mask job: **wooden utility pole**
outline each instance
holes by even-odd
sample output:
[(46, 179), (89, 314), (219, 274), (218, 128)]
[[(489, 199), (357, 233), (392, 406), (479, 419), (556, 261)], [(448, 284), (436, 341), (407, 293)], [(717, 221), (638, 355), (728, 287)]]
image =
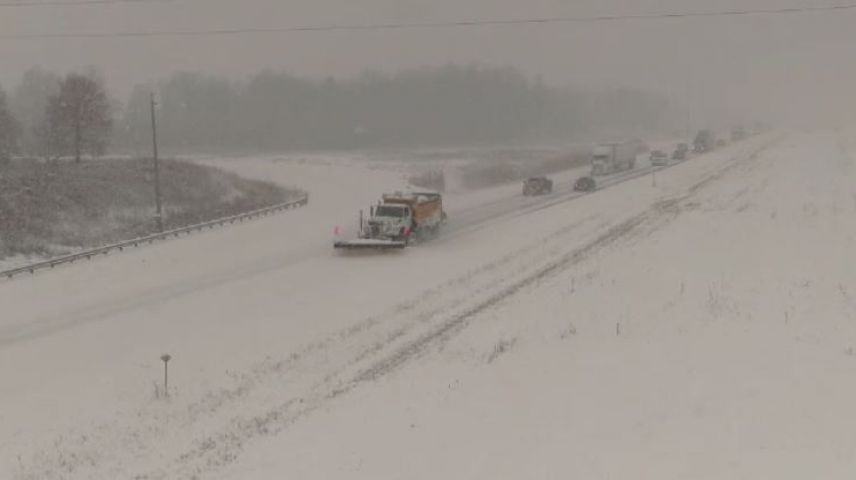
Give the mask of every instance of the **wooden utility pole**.
[(81, 153), (81, 144), (82, 140), (81, 127), (81, 119), (80, 108), (78, 107), (75, 113), (74, 124), (75, 131), (74, 132), (75, 159), (75, 163), (80, 163), (82, 154)]
[(156, 107), (155, 94), (152, 92), (150, 105), (151, 107), (151, 116), (152, 134), (155, 188), (156, 214), (157, 229), (161, 232), (164, 230), (163, 225), (160, 185), (159, 164), (157, 134), (155, 108)]

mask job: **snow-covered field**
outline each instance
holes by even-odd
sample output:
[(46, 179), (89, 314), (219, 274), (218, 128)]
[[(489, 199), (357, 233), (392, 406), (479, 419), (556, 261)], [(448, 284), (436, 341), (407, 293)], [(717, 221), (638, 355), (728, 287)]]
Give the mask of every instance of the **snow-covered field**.
[[(333, 226), (355, 221), (356, 210), (403, 180), (401, 172), (360, 166), (254, 160), (222, 163), (247, 175), (308, 188), (313, 199), (308, 207), (278, 216), (0, 284), (0, 478), (146, 479), (397, 478), (603, 478), (618, 479), (849, 478), (856, 469), (856, 445), (850, 411), (856, 403), (856, 256), (854, 138), (835, 132), (758, 137), (647, 176), (564, 202), (519, 198), (519, 184), (447, 198), (451, 228), (433, 241), (393, 254), (339, 256), (331, 248)], [(163, 373), (159, 355), (170, 352), (170, 398), (154, 398)]]

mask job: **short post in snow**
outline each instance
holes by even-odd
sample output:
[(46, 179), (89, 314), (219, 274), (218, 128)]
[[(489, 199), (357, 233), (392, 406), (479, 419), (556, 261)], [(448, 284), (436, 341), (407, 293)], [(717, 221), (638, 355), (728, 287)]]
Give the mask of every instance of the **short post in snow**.
[(656, 187), (657, 186), (656, 179), (656, 175), (657, 167), (652, 167), (652, 187)]
[(160, 358), (164, 365), (164, 393), (165, 397), (169, 397), (168, 388), (168, 363), (171, 359), (171, 355), (167, 354), (163, 354)]

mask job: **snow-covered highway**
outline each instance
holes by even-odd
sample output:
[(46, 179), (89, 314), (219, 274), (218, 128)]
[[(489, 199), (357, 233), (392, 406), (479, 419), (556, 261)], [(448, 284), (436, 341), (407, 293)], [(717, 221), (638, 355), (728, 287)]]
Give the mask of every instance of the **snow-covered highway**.
[[(806, 464), (843, 468), (855, 446), (831, 419), (854, 395), (841, 381), (850, 372), (848, 302), (856, 281), (846, 254), (855, 234), (851, 140), (839, 132), (755, 138), (659, 172), (655, 186), (647, 175), (586, 196), (557, 192), (575, 201), (520, 199), (517, 185), (447, 199), (451, 222), (447, 234), (398, 254), (341, 257), (331, 252), (332, 226), (352, 221), (356, 210), (402, 180), (395, 172), (257, 161), (230, 165), (246, 175), (309, 186), (313, 201), (307, 209), (0, 284), (0, 404), (0, 478), (439, 478), (535, 477), (684, 478), (731, 478), (742, 473), (794, 475), (797, 470), (767, 468), (812, 445), (826, 445), (831, 453)], [(153, 399), (164, 352), (172, 353), (170, 400)], [(809, 381), (812, 386), (762, 414), (762, 406)], [(832, 409), (805, 416), (825, 390)], [(799, 423), (795, 428), (763, 421), (790, 415)]]

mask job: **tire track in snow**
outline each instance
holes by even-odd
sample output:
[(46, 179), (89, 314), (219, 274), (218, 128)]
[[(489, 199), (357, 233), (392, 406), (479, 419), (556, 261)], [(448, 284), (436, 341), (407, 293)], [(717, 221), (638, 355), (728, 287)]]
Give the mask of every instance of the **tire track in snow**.
[(275, 435), (307, 415), (319, 410), (330, 402), (349, 393), (359, 387), (394, 372), (459, 332), (481, 313), (493, 307), (522, 290), (535, 284), (545, 278), (587, 258), (596, 251), (614, 244), (647, 221), (650, 212), (644, 212), (614, 227), (579, 249), (524, 276), (490, 290), (472, 300), (472, 291), (469, 295), (471, 302), (462, 302), (451, 308), (446, 307), (432, 315), (434, 321), (426, 329), (397, 336), (394, 340), (381, 344), (379, 348), (372, 346), (312, 387), (307, 394), (289, 399), (257, 415), (233, 419), (225, 429), (196, 442), (194, 447), (176, 458), (171, 467), (135, 476), (134, 478), (151, 480), (155, 479), (194, 478), (208, 474), (233, 462), (249, 441), (262, 437)]
[[(256, 420), (244, 422), (235, 420), (245, 414), (239, 407), (251, 396), (264, 396), (266, 392), (263, 383), (306, 369), (325, 371), (302, 390), (310, 392), (320, 389), (330, 389), (340, 372), (357, 362), (368, 361), (425, 324), (470, 300), (472, 295), (491, 290), (504, 278), (503, 271), (517, 271), (534, 255), (544, 256), (544, 252), (531, 252), (528, 246), (474, 269), (462, 276), (444, 283), (419, 295), (416, 299), (401, 303), (382, 315), (369, 317), (355, 325), (277, 361), (266, 361), (240, 378), (235, 386), (219, 390), (176, 412), (147, 411), (129, 416), (127, 423), (121, 420), (95, 429), (104, 434), (104, 439), (92, 441), (97, 434), (85, 433), (66, 435), (55, 448), (38, 456), (33, 463), (41, 466), (32, 474), (21, 478), (36, 479), (61, 478), (52, 473), (61, 470), (87, 479), (96, 476), (90, 470), (106, 468), (119, 457), (109, 451), (115, 446), (120, 446), (128, 457), (145, 457), (154, 454), (153, 439), (174, 436), (169, 426), (181, 425), (188, 432), (197, 421), (215, 416), (227, 418), (219, 427), (230, 433), (225, 437), (234, 441), (234, 430), (247, 431), (249, 425), (257, 425)], [(588, 220), (560, 229), (560, 234), (569, 235), (594, 220), (593, 216)], [(198, 449), (208, 452), (221, 443), (208, 440), (199, 443)], [(165, 476), (150, 472), (138, 478), (177, 478), (172, 474)], [(145, 417), (145, 435), (141, 436), (134, 424)], [(305, 405), (300, 397), (287, 402), (283, 406)], [(339, 358), (333, 358), (327, 353), (333, 350), (346, 352)], [(115, 470), (126, 470), (126, 465), (112, 467)], [(230, 458), (230, 454), (214, 455), (218, 458)]]
[[(480, 314), (525, 289), (588, 258), (596, 252), (632, 237), (643, 225), (668, 221), (680, 212), (680, 205), (710, 183), (709, 177), (689, 187), (685, 195), (659, 202), (627, 218), (619, 219), (605, 229), (597, 226), (589, 241), (556, 259), (549, 246), (563, 247), (582, 224), (569, 225), (537, 243), (534, 248), (523, 248), (428, 291), (414, 300), (401, 303), (384, 315), (368, 318), (350, 328), (277, 361), (268, 360), (240, 378), (235, 387), (217, 391), (192, 404), (166, 412), (139, 412), (144, 421), (142, 431), (133, 418), (127, 423), (108, 424), (89, 433), (91, 440), (82, 442), (74, 435), (36, 458), (37, 467), (24, 474), (20, 478), (111, 478), (98, 472), (145, 472), (133, 477), (141, 479), (174, 478), (193, 478), (213, 472), (233, 462), (248, 443), (260, 437), (275, 435), (300, 419), (359, 387), (396, 371), (462, 330)], [(164, 456), (155, 446), (160, 439), (176, 435), (176, 428), (187, 434), (183, 453)], [(166, 460), (163, 467), (151, 471), (145, 464), (134, 467), (135, 461), (154, 456)], [(207, 420), (205, 436), (196, 439), (192, 433), (195, 423)], [(720, 178), (742, 161), (735, 160), (714, 172), (712, 178)], [(285, 390), (277, 379), (291, 374), (297, 378)], [(243, 410), (245, 406), (255, 404), (251, 400), (264, 407), (251, 414)], [(324, 370), (307, 376), (301, 369)], [(343, 353), (335, 359), (331, 353)], [(586, 223), (598, 219), (593, 215)], [(291, 398), (278, 400), (290, 394)]]
[[(160, 304), (176, 299), (240, 282), (278, 270), (285, 269), (328, 254), (329, 248), (325, 245), (308, 245), (279, 254), (265, 256), (249, 264), (237, 266), (232, 269), (200, 277), (192, 277), (176, 283), (156, 286), (124, 298), (113, 299), (107, 303), (92, 304), (76, 310), (57, 314), (43, 315), (37, 318), (7, 325), (0, 325), (0, 348), (20, 342), (32, 340), (83, 325), (107, 320), (117, 315), (144, 309), (154, 304)], [(453, 219), (444, 231), (424, 245), (440, 244), (476, 231), (496, 222), (505, 221), (559, 205), (583, 196), (596, 193), (651, 173), (653, 167), (643, 167), (605, 177), (596, 192), (578, 192), (573, 189), (574, 181), (558, 183), (555, 195), (525, 199), (517, 196), (503, 198), (482, 204), (453, 211)], [(666, 167), (672, 168), (687, 162), (683, 161)]]
[[(632, 236), (642, 226), (656, 219), (661, 226), (677, 217), (674, 207), (688, 200), (712, 181), (705, 179), (689, 188), (688, 193), (656, 204), (644, 211), (609, 228), (602, 234), (557, 260), (551, 261), (490, 291), (470, 302), (459, 303), (439, 322), (433, 322), (427, 329), (405, 339), (404, 333), (361, 355), (360, 360), (367, 359), (368, 366), (357, 360), (353, 366), (327, 377), (325, 383), (317, 386), (313, 396), (290, 400), (252, 419), (245, 419), (237, 424), (238, 430), (249, 436), (237, 441), (232, 432), (222, 432), (213, 439), (205, 439), (193, 453), (182, 457), (183, 462), (192, 459), (212, 465), (210, 457), (222, 459), (222, 463), (214, 460), (215, 469), (231, 462), (235, 449), (241, 450), (245, 441), (252, 437), (277, 433), (306, 415), (320, 408), (329, 401), (347, 394), (360, 386), (392, 373), (444, 342), (463, 329), (481, 313), (492, 308), (521, 291), (588, 258), (597, 251), (612, 246)], [(713, 178), (720, 179), (735, 166), (744, 162), (734, 161), (715, 174)], [(178, 470), (170, 472), (169, 479), (174, 474), (188, 474), (187, 465), (181, 465)], [(755, 159), (758, 155), (752, 154), (749, 159)]]
[[(240, 282), (274, 271), (295, 266), (310, 260), (322, 257), (329, 253), (329, 246), (313, 244), (290, 250), (284, 253), (262, 257), (250, 264), (237, 266), (230, 270), (202, 277), (194, 277), (172, 284), (159, 285), (125, 298), (114, 299), (108, 303), (95, 304), (60, 315), (46, 315), (23, 322), (0, 326), (0, 348), (17, 343), (35, 339), (82, 325), (107, 320), (119, 314), (141, 310), (151, 305), (161, 303)], [(586, 194), (573, 191), (573, 182), (567, 182), (559, 185), (560, 194), (521, 202), (520, 196), (508, 197), (453, 212), (455, 217), (448, 230), (425, 244), (436, 243), (470, 233), (496, 221), (506, 220), (528, 214), (572, 200)], [(644, 169), (608, 177), (601, 189), (647, 174)]]

